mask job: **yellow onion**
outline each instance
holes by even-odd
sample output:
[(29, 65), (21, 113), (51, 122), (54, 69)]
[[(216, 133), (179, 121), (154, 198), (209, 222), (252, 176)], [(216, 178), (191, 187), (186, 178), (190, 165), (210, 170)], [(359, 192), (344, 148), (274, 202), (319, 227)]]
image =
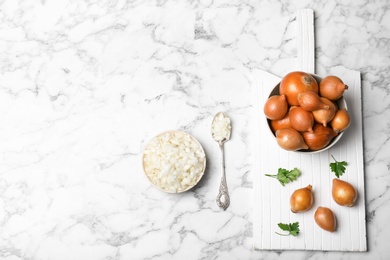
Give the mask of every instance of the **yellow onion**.
[(314, 122), (314, 118), (312, 113), (303, 109), (300, 107), (291, 107), (289, 113), (290, 123), (292, 127), (298, 131), (302, 132), (306, 131), (313, 132), (312, 125), (313, 127)]
[(318, 93), (319, 89), (317, 81), (309, 74), (304, 72), (298, 71), (294, 71), (296, 72), (291, 72), (282, 78), (279, 88), (280, 94), (286, 95), (287, 101), (289, 105), (299, 106), (299, 104), (297, 99), (297, 95), (301, 92), (309, 90), (313, 90), (314, 92)]
[(333, 129), (336, 133), (343, 131), (349, 127), (350, 123), (350, 117), (346, 109), (345, 108), (337, 111), (334, 117), (331, 121), (330, 124)]
[(335, 202), (340, 205), (342, 206), (346, 206), (350, 207), (353, 206), (356, 201), (357, 197), (357, 193), (354, 187), (349, 183), (345, 181), (340, 180), (336, 178), (334, 180), (333, 178), (332, 192), (332, 196)]
[(290, 202), (291, 210), (294, 213), (304, 212), (311, 208), (314, 199), (313, 198), (312, 187), (313, 186), (309, 185), (308, 186), (294, 191), (290, 198)]
[(305, 132), (302, 134), (304, 139), (304, 141), (311, 150), (319, 150), (327, 146), (331, 141), (337, 134), (332, 128), (328, 127), (324, 127), (323, 125), (316, 123), (313, 128), (313, 132)]
[(284, 128), (286, 129), (281, 129), (276, 131), (275, 133), (276, 137), (276, 140), (279, 146), (286, 150), (293, 151), (299, 150), (302, 149), (308, 149), (308, 147), (305, 143), (301, 134), (296, 130), (292, 128)]
[(310, 91), (306, 91), (299, 93), (297, 97), (300, 107), (307, 111), (312, 111), (320, 109), (329, 109), (329, 105), (325, 104), (320, 98), (318, 94), (316, 92), (309, 90)]
[(274, 132), (278, 130), (286, 128), (290, 128), (291, 126), (289, 118), (289, 112), (287, 112), (285, 116), (281, 119), (277, 120), (272, 120), (271, 123), (271, 127)]
[(334, 101), (340, 98), (343, 94), (346, 89), (348, 89), (348, 86), (344, 84), (342, 80), (339, 78), (335, 76), (328, 76), (324, 78), (323, 78), (321, 82), (320, 81), (319, 92), (321, 97), (324, 97), (330, 100)]
[(325, 207), (318, 207), (315, 213), (314, 217), (315, 221), (319, 227), (320, 226), (323, 229), (330, 232), (334, 232), (336, 228), (336, 219), (334, 213), (329, 208)]
[(335, 115), (336, 110), (337, 108), (335, 104), (331, 101), (325, 98), (321, 97), (320, 100), (330, 108), (328, 109), (321, 109), (313, 111), (314, 120), (319, 123), (323, 124), (323, 126), (327, 126), (327, 123), (331, 121)]
[(275, 95), (270, 97), (269, 97), (264, 106), (264, 113), (268, 119), (272, 120), (276, 120), (281, 119), (284, 117), (287, 112), (288, 108), (288, 103), (287, 105), (286, 97), (283, 95)]

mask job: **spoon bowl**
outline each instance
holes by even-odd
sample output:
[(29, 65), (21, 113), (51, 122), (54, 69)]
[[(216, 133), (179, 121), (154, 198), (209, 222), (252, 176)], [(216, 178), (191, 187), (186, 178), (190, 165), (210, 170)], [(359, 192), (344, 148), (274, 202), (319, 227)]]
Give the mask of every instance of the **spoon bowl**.
[(218, 112), (215, 116), (212, 123), (212, 136), (214, 140), (220, 144), (222, 144), (226, 142), (230, 139), (231, 131), (230, 118), (223, 112)]

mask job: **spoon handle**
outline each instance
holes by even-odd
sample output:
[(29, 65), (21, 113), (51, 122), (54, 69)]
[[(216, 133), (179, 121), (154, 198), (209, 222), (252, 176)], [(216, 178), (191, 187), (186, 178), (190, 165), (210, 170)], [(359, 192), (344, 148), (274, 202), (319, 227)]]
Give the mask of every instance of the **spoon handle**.
[(225, 170), (224, 159), (224, 148), (223, 144), (220, 144), (221, 156), (221, 180), (219, 190), (219, 192), (216, 199), (216, 202), (219, 207), (225, 210), (227, 209), (230, 204), (230, 199), (227, 186)]

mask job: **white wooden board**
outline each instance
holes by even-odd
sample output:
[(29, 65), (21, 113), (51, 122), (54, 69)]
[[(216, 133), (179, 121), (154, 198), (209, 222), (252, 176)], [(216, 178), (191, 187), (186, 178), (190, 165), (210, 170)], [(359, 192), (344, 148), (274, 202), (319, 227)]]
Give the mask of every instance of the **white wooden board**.
[(314, 14), (313, 10), (309, 9), (302, 9), (297, 11), (296, 15), (298, 31), (297, 34), (297, 48), (298, 66), (300, 70), (310, 73), (315, 73), (315, 49), (314, 26)]
[[(352, 122), (339, 142), (329, 150), (315, 154), (305, 154), (285, 151), (278, 146), (274, 137), (269, 130), (267, 122), (262, 112), (264, 104), (270, 92), (278, 82), (280, 78), (259, 70), (253, 72), (257, 100), (255, 109), (256, 129), (255, 147), (253, 160), (254, 202), (254, 218), (253, 222), (254, 234), (254, 248), (261, 250), (310, 250), (343, 251), (367, 251), (366, 238), (363, 151), (361, 92), (360, 73), (340, 67), (331, 69), (330, 74), (341, 77), (349, 87), (344, 96), (347, 102)], [(350, 182), (358, 190), (358, 198), (355, 207), (341, 207), (333, 201), (331, 194), (332, 180), (335, 176), (330, 170), (329, 163), (333, 161), (331, 154), (339, 161), (347, 161), (348, 165), (345, 173), (340, 179)], [(293, 191), (309, 184), (313, 185), (314, 199), (313, 206), (309, 211), (302, 213), (294, 213), (290, 211), (289, 199)], [(314, 220), (314, 212), (320, 206), (329, 207), (335, 213), (337, 220), (337, 230), (333, 233), (327, 232), (318, 227)], [(279, 168), (293, 169), (295, 167), (301, 170), (301, 175), (298, 180), (283, 186), (275, 179), (263, 175), (268, 173), (276, 174)], [(289, 236), (280, 236), (275, 233), (281, 231), (278, 226), (279, 222), (286, 223), (299, 222), (301, 231), (297, 237)]]

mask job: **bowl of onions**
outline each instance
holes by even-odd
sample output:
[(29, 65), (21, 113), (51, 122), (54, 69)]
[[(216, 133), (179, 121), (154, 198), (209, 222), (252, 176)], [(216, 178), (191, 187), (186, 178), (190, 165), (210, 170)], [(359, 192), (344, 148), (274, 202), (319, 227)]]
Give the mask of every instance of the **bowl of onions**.
[(143, 155), (143, 168), (145, 175), (153, 186), (162, 191), (169, 193), (181, 193), (187, 191), (195, 186), (199, 182), (203, 175), (206, 167), (206, 158), (205, 153), (200, 143), (192, 136), (181, 131), (174, 130), (164, 132), (152, 138), (146, 146)]
[(298, 71), (287, 73), (271, 92), (264, 106), (264, 113), (267, 119), (270, 130), (275, 137), (277, 142), (280, 147), (286, 150), (307, 153), (317, 153), (328, 149), (336, 144), (350, 124), (350, 118), (347, 107), (347, 104), (343, 96), (344, 92), (348, 87), (341, 79), (335, 76), (327, 76), (323, 78), (316, 75)]

